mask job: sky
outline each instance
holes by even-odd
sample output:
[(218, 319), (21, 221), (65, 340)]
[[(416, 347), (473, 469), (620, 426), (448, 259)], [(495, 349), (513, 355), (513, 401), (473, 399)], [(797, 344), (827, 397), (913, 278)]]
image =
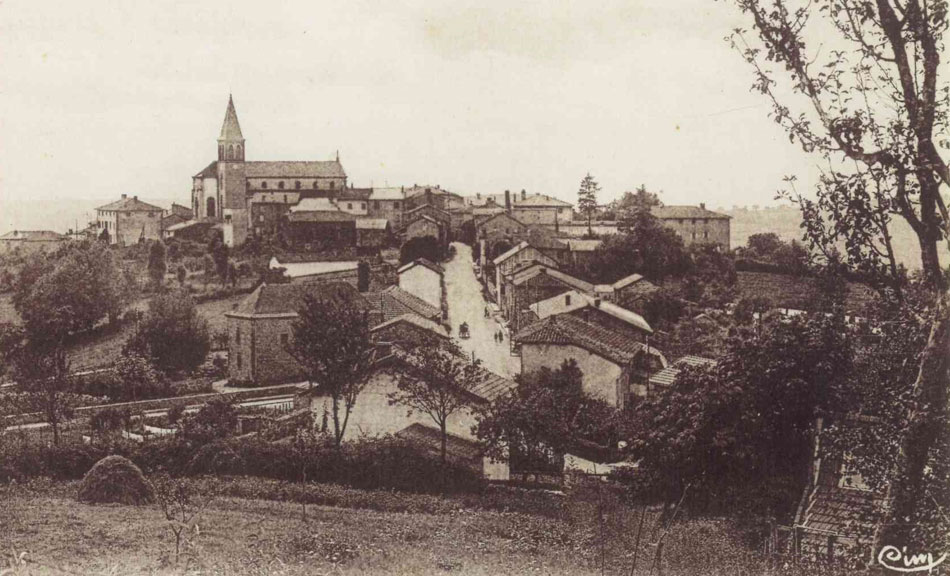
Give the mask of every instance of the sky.
[[(750, 91), (752, 71), (723, 39), (734, 27), (748, 25), (732, 3), (712, 0), (534, 1), (523, 2), (412, 0), (401, 2), (339, 1), (125, 1), (67, 2), (44, 0), (3, 0), (0, 13), (0, 213), (42, 201), (67, 207), (79, 199), (115, 199), (122, 193), (189, 204), (191, 177), (213, 159), (228, 97), (232, 93), (247, 145), (247, 160), (327, 160), (339, 154), (352, 186), (435, 184), (465, 194), (528, 190), (574, 201), (579, 182), (588, 171), (600, 182), (602, 203), (644, 183), (668, 204), (705, 202), (709, 207), (771, 204), (784, 175), (796, 175), (804, 188), (817, 177), (816, 159), (803, 154), (768, 116), (768, 102)], [(0, 218), (0, 228), (13, 226), (12, 217)]]

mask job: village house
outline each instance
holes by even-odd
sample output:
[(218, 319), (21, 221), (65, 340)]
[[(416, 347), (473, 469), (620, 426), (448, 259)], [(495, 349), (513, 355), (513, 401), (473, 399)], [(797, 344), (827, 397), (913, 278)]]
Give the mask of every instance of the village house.
[(465, 204), (460, 195), (442, 189), (440, 185), (432, 186), (425, 186), (415, 185), (412, 187), (405, 189), (405, 207), (406, 211), (427, 204), (446, 211), (454, 207), (459, 207)]
[(410, 221), (405, 229), (405, 240), (407, 241), (413, 238), (418, 238), (430, 236), (438, 240), (439, 244), (444, 247), (447, 246), (448, 240), (447, 231), (444, 225), (439, 221), (427, 215), (422, 214)]
[(595, 294), (595, 286), (560, 271), (554, 267), (535, 262), (525, 264), (509, 273), (503, 278), (500, 298), (498, 303), (513, 332), (530, 323), (531, 316), (525, 316), (525, 312), (530, 312), (530, 306), (536, 302), (551, 298), (572, 289), (585, 294)]
[(324, 211), (292, 211), (285, 216), (284, 228), (288, 242), (297, 250), (321, 250), (336, 249), (356, 246), (357, 239), (356, 224), (356, 217), (338, 210), (336, 211), (328, 210)]
[(390, 221), (394, 229), (398, 229), (402, 226), (405, 203), (404, 189), (396, 187), (385, 187), (383, 188), (373, 188), (368, 198), (368, 216), (372, 218), (382, 218)]
[(717, 246), (722, 250), (727, 252), (730, 248), (730, 216), (708, 210), (702, 202), (699, 206), (656, 206), (651, 208), (651, 213), (662, 222), (664, 226), (673, 230), (680, 236), (686, 246), (702, 244), (712, 244)]
[[(738, 298), (758, 299), (770, 309), (778, 311), (785, 315), (791, 316), (815, 310), (821, 304), (822, 296), (818, 279), (814, 277), (773, 272), (760, 272), (738, 271), (736, 283)], [(878, 297), (874, 290), (868, 285), (849, 280), (843, 302), (844, 310), (849, 319), (868, 318), (871, 307)]]
[(564, 314), (569, 314), (580, 318), (585, 321), (613, 331), (619, 332), (630, 338), (639, 339), (648, 343), (653, 331), (648, 322), (639, 314), (616, 304), (593, 295), (583, 293), (576, 290), (570, 290), (551, 298), (533, 303), (529, 307), (530, 312), (539, 320), (543, 320), (549, 317)]
[(642, 311), (644, 301), (661, 289), (647, 280), (642, 275), (634, 273), (617, 281), (612, 286), (614, 295), (613, 300), (617, 303), (631, 310)]
[(372, 328), (370, 332), (375, 342), (381, 345), (398, 345), (402, 347), (427, 346), (435, 346), (441, 342), (450, 340), (450, 335), (444, 326), (436, 322), (413, 313), (406, 313), (384, 322)]
[(37, 230), (29, 231), (15, 230), (0, 236), (0, 253), (7, 253), (18, 252), (25, 255), (50, 252), (55, 250), (69, 240), (68, 236), (47, 230)]
[(716, 360), (693, 355), (687, 355), (678, 359), (654, 374), (649, 378), (647, 388), (644, 394), (655, 394), (658, 390), (662, 390), (668, 388), (674, 384), (677, 376), (687, 367), (712, 368), (716, 366), (717, 362)]
[(492, 261), (495, 271), (494, 286), (490, 287), (490, 291), (500, 305), (505, 295), (502, 289), (503, 278), (521, 265), (528, 262), (536, 262), (553, 267), (557, 267), (557, 262), (552, 258), (544, 254), (526, 241), (523, 241), (511, 249), (499, 255)]
[(442, 267), (424, 258), (420, 258), (403, 266), (398, 269), (398, 284), (401, 289), (420, 298), (440, 310), (443, 306), (444, 294), (444, 271)]
[(163, 237), (167, 240), (173, 238), (177, 240), (188, 241), (203, 243), (208, 241), (213, 233), (221, 234), (222, 226), (212, 221), (191, 219), (187, 221), (179, 223), (169, 226), (163, 230)]
[(451, 214), (447, 211), (430, 204), (422, 204), (408, 210), (404, 214), (404, 218), (407, 222), (411, 222), (420, 216), (425, 215), (436, 220), (448, 231), (451, 227)]
[(349, 188), (338, 191), (330, 196), (340, 211), (360, 217), (365, 217), (369, 214), (368, 202), (372, 192), (371, 189), (362, 189)]
[(129, 197), (122, 193), (120, 200), (96, 208), (97, 216), (97, 226), (100, 236), (103, 231), (107, 231), (110, 244), (131, 245), (148, 240), (161, 240), (163, 236), (162, 221), (164, 210), (159, 207), (140, 201), (137, 196)]
[(511, 203), (511, 213), (513, 217), (527, 225), (552, 225), (573, 222), (573, 209), (572, 204), (550, 196), (539, 194), (527, 195), (523, 190), (521, 196)]
[(370, 316), (371, 326), (375, 326), (402, 316), (409, 314), (428, 320), (435, 323), (440, 323), (442, 318), (442, 311), (439, 306), (434, 306), (414, 295), (396, 286), (389, 286), (380, 290), (364, 293), (363, 297), (369, 303), (371, 311)]
[(257, 237), (271, 237), (279, 234), (284, 221), (284, 217), (300, 202), (301, 194), (297, 192), (259, 191), (252, 194), (249, 200), (249, 205), (252, 234)]
[(506, 242), (511, 245), (515, 245), (525, 240), (527, 236), (527, 226), (514, 218), (509, 213), (503, 211), (480, 221), (475, 224), (476, 238), (485, 254), (490, 253), (492, 249), (498, 242)]
[(524, 327), (513, 336), (513, 341), (521, 348), (522, 374), (529, 374), (545, 367), (556, 371), (564, 361), (574, 359), (583, 374), (583, 387), (584, 391), (607, 402), (614, 407), (623, 408), (630, 400), (630, 394), (641, 394), (641, 387), (650, 372), (666, 365), (666, 360), (660, 352), (637, 339), (583, 320), (570, 314), (562, 314), (549, 317)]
[(377, 255), (381, 249), (389, 245), (392, 241), (392, 233), (389, 221), (383, 218), (361, 218), (356, 220), (357, 245), (358, 253), (362, 255)]

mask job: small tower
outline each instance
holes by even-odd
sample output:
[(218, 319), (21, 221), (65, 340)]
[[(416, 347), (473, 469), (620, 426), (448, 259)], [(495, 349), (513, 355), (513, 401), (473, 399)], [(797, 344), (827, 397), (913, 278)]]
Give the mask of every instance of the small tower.
[(233, 98), (229, 94), (229, 100), (224, 121), (218, 141), (218, 161), (234, 161), (243, 162), (245, 158), (245, 141), (243, 137), (233, 102)]

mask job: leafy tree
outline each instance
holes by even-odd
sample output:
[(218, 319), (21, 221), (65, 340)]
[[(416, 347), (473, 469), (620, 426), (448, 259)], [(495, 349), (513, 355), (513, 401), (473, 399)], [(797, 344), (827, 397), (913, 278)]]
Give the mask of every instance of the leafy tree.
[(647, 211), (656, 206), (663, 206), (657, 193), (653, 193), (648, 191), (645, 185), (640, 185), (635, 192), (625, 191), (621, 197), (611, 203), (610, 209), (617, 214), (623, 217), (628, 217), (637, 212), (645, 210)]
[(98, 239), (101, 243), (108, 244), (110, 243), (110, 235), (107, 229), (103, 229), (101, 233), (99, 234)]
[(594, 282), (612, 283), (633, 273), (639, 273), (651, 281), (659, 282), (670, 276), (680, 277), (690, 272), (691, 262), (681, 238), (672, 230), (664, 226), (647, 211), (640, 211), (623, 222), (619, 233), (606, 236), (593, 255), (586, 275)]
[(160, 241), (152, 243), (149, 248), (149, 254), (147, 267), (149, 276), (153, 283), (159, 288), (162, 284), (167, 271), (166, 252), (165, 245)]
[(293, 325), (293, 338), (287, 349), (303, 369), (311, 385), (317, 384), (331, 397), (334, 436), (337, 447), (341, 445), (350, 414), (363, 388), (372, 365), (371, 354), (374, 346), (369, 333), (368, 318), (365, 311), (350, 304), (307, 295), (303, 307)]
[(202, 269), (204, 273), (204, 281), (206, 286), (211, 276), (215, 271), (215, 262), (213, 257), (209, 254), (205, 254), (202, 259)]
[(388, 396), (390, 405), (398, 404), (406, 407), (408, 415), (417, 412), (428, 415), (439, 428), (441, 435), (441, 461), (446, 464), (447, 428), (449, 418), (471, 404), (471, 392), (484, 377), (477, 362), (469, 362), (454, 341), (437, 346), (424, 346), (414, 347), (400, 356), (399, 363), (393, 372), (398, 388)]
[(578, 209), (580, 213), (586, 216), (588, 225), (588, 235), (593, 237), (591, 223), (592, 215), (597, 211), (597, 194), (601, 189), (593, 177), (588, 173), (582, 180), (578, 192)]
[(405, 264), (416, 260), (420, 258), (425, 258), (433, 262), (438, 262), (442, 261), (444, 256), (442, 247), (438, 239), (432, 236), (413, 237), (403, 244), (400, 251), (400, 264)]
[(593, 443), (603, 446), (613, 444), (616, 439), (617, 412), (603, 400), (590, 397), (582, 389), (582, 374), (575, 361), (565, 360), (556, 371), (545, 368), (531, 374), (519, 376), (517, 388), (498, 398), (488, 407), (479, 411), (475, 434), (487, 449), (487, 453), (496, 457), (510, 456), (513, 463), (529, 469), (550, 467), (568, 451), (580, 443)]
[(198, 314), (194, 301), (188, 294), (179, 292), (158, 295), (150, 300), (146, 316), (137, 326), (136, 331), (126, 345), (125, 352), (132, 352), (150, 358), (157, 368), (167, 374), (184, 371), (189, 373), (203, 363), (210, 349), (210, 340), (207, 324)]
[(751, 507), (771, 507), (772, 514), (789, 514), (799, 499), (811, 457), (811, 430), (816, 417), (831, 414), (842, 401), (842, 391), (851, 375), (851, 343), (841, 315), (822, 315), (770, 323), (760, 332), (748, 332), (730, 342), (727, 353), (714, 369), (688, 368), (681, 372), (670, 388), (658, 390), (638, 404), (625, 419), (632, 458), (640, 461), (640, 469), (649, 475), (648, 487), (655, 496), (668, 501), (678, 499), (688, 483), (701, 504), (718, 501), (727, 509), (747, 496)]
[(230, 402), (223, 398), (215, 398), (204, 405), (192, 416), (187, 418), (182, 425), (182, 432), (186, 439), (199, 445), (203, 445), (233, 435), (238, 425), (238, 418), (236, 409)]
[[(755, 86), (772, 104), (774, 118), (805, 151), (819, 155), (826, 168), (812, 199), (795, 193), (793, 178), (789, 196), (798, 202), (803, 212), (806, 237), (817, 254), (827, 255), (839, 241), (844, 243), (845, 265), (875, 277), (901, 299), (902, 275), (896, 263), (891, 232), (892, 217), (905, 219), (918, 240), (923, 278), (931, 297), (927, 309), (929, 338), (918, 359), (919, 372), (908, 392), (914, 399), (906, 414), (888, 498), (888, 514), (880, 532), (880, 542), (910, 543), (911, 527), (929, 505), (921, 492), (937, 441), (945, 437), (950, 380), (950, 312), (945, 271), (939, 260), (938, 243), (948, 240), (950, 216), (940, 187), (950, 185), (950, 167), (937, 150), (937, 139), (948, 130), (950, 102), (946, 84), (938, 79), (948, 12), (946, 1), (837, 0), (813, 9), (810, 4), (788, 0), (734, 0), (741, 11), (752, 17), (754, 37), (739, 29), (732, 34), (732, 43), (754, 70)], [(806, 112), (787, 102), (777, 79), (782, 78), (807, 107)], [(835, 50), (822, 50), (830, 32), (836, 33)]]
[(229, 247), (222, 241), (216, 238), (211, 244), (211, 256), (213, 260), (215, 270), (221, 282), (222, 286), (226, 284), (228, 278), (230, 251)]
[(158, 391), (164, 387), (165, 382), (148, 357), (132, 352), (121, 356), (115, 363), (114, 370), (115, 387), (110, 397), (115, 400), (126, 400), (135, 401), (156, 396)]
[(782, 240), (774, 233), (757, 233), (749, 236), (746, 247), (740, 247), (736, 249), (736, 256), (742, 260), (769, 265), (776, 271), (789, 274), (801, 275), (810, 274), (810, 255), (807, 249), (801, 244), (795, 241), (786, 242)]

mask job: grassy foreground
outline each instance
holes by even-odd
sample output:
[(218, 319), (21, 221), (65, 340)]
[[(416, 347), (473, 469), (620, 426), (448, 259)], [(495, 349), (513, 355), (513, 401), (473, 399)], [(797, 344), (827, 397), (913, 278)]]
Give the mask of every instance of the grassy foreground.
[[(158, 506), (88, 505), (75, 501), (77, 482), (26, 487), (0, 487), (0, 574), (86, 574), (275, 574), (454, 574), (477, 575), (524, 574), (576, 575), (629, 573), (634, 547), (632, 541), (640, 509), (622, 512), (609, 508), (603, 524), (591, 510), (565, 510), (553, 515), (480, 509), (471, 501), (445, 500), (434, 506), (426, 500), (437, 497), (408, 495), (412, 509), (427, 508), (436, 512), (398, 512), (385, 502), (375, 511), (357, 503), (372, 500), (373, 492), (355, 491), (351, 498), (360, 508), (309, 505), (305, 522), (300, 503), (236, 497), (243, 490), (235, 484), (207, 508), (197, 522), (198, 528), (189, 532), (181, 561), (174, 565), (174, 539)], [(692, 519), (677, 525), (667, 539), (662, 572), (665, 576), (788, 573), (780, 569), (773, 572), (735, 534), (731, 523)], [(657, 513), (648, 510), (635, 575), (650, 574), (650, 536)], [(385, 493), (395, 500), (404, 495)]]

